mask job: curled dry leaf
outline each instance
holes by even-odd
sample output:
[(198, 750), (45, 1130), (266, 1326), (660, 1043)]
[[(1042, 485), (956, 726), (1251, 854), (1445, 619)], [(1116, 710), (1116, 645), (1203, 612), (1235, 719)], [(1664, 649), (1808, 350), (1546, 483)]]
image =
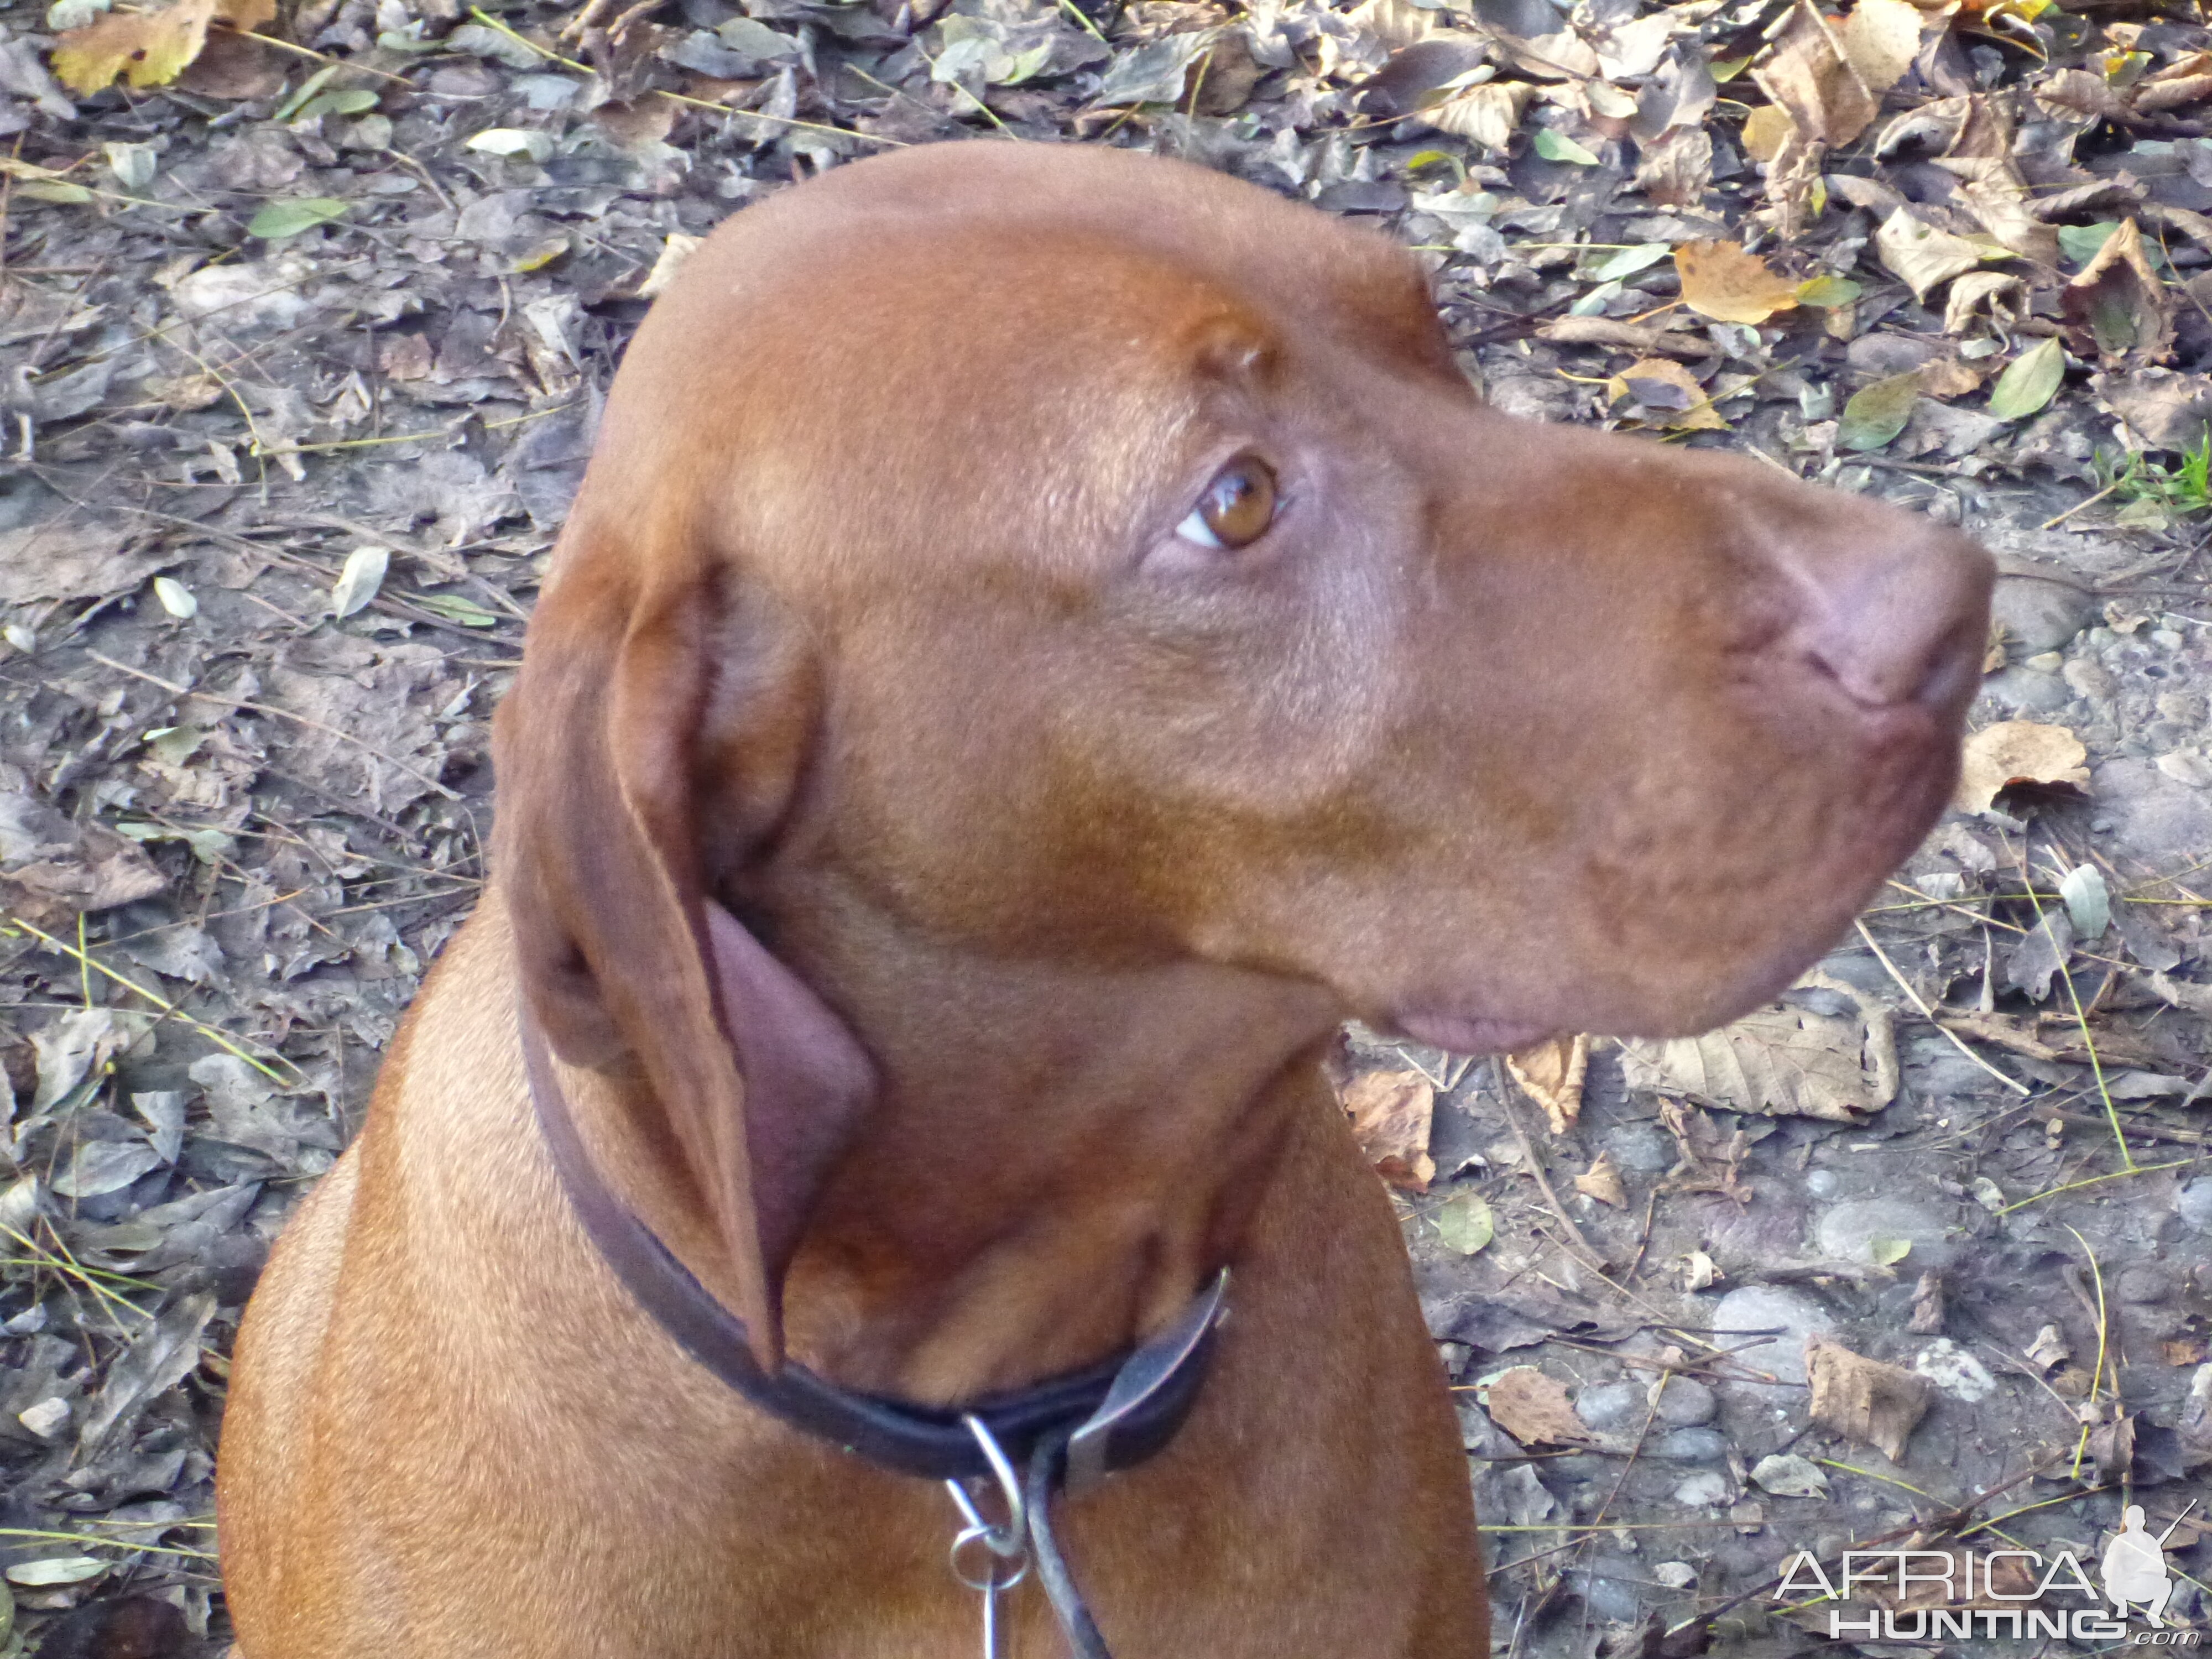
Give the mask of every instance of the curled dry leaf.
[(2021, 785), (2065, 787), (2086, 793), (2089, 782), (2084, 744), (2069, 729), (2026, 721), (2008, 721), (1994, 724), (1968, 737), (1964, 746), (1961, 775), (1953, 805), (1961, 811), (1977, 811), (1987, 809), (2004, 789)]
[(1613, 1208), (1625, 1208), (1627, 1201), (1626, 1192), (1616, 1165), (1610, 1152), (1601, 1151), (1585, 1172), (1575, 1177), (1573, 1183), (1577, 1191)]
[(1364, 1157), (1389, 1184), (1409, 1191), (1425, 1191), (1435, 1173), (1427, 1149), (1433, 1111), (1433, 1085), (1421, 1072), (1409, 1069), (1360, 1073), (1341, 1089), (1340, 1097)]
[(1706, 392), (1692, 374), (1679, 362), (1660, 358), (1645, 358), (1628, 367), (1607, 382), (1607, 399), (1615, 405), (1630, 400), (1638, 407), (1629, 414), (1639, 414), (1650, 425), (1673, 429), (1728, 429), (1728, 422), (1715, 409)]
[(1601, 1437), (1577, 1415), (1564, 1384), (1533, 1366), (1517, 1366), (1503, 1373), (1490, 1383), (1483, 1401), (1492, 1419), (1522, 1446), (1595, 1444)]
[(1902, 78), (1918, 54), (1927, 15), (1908, 0), (1861, 0), (1836, 31), (1844, 55), (1869, 92), (1878, 97)]
[(1417, 118), (1438, 130), (1471, 141), (1493, 150), (1504, 149), (1516, 131), (1536, 89), (1527, 82), (1490, 82), (1471, 88), (1417, 112)]
[(1988, 251), (1982, 244), (1942, 229), (1917, 217), (1908, 207), (1899, 207), (1884, 222), (1876, 233), (1876, 245), (1882, 264), (1911, 287), (1917, 299), (1924, 301), (1929, 294), (1946, 281), (1977, 268)]
[(1506, 1057), (1506, 1066), (1516, 1083), (1545, 1110), (1553, 1134), (1565, 1134), (1579, 1117), (1589, 1050), (1587, 1035), (1558, 1036)]
[(1824, 991), (1847, 1000), (1856, 1015), (1826, 1014), (1784, 1002), (1695, 1038), (1632, 1042), (1623, 1044), (1623, 1077), (1632, 1089), (1688, 1095), (1726, 1109), (1772, 1115), (1801, 1115), (1850, 1123), (1886, 1105), (1896, 1096), (1898, 1073), (1893, 1021), (1882, 1004), (1843, 982), (1814, 971), (1800, 981), (1798, 988)]
[(1811, 1394), (1810, 1413), (1814, 1423), (1879, 1450), (1893, 1462), (1901, 1461), (1909, 1435), (1928, 1408), (1935, 1387), (1927, 1377), (1913, 1371), (1867, 1358), (1828, 1339), (1815, 1335), (1807, 1338), (1804, 1352)]
[(148, 13), (114, 13), (61, 35), (52, 52), (52, 67), (58, 78), (73, 90), (88, 94), (106, 88), (121, 76), (135, 88), (171, 82), (202, 53), (211, 22), (222, 22), (239, 31), (250, 31), (276, 17), (276, 0), (181, 0), (167, 9)]
[(1772, 102), (1786, 112), (1796, 131), (1805, 139), (1830, 147), (1850, 143), (1871, 123), (1879, 109), (1878, 100), (1852, 64), (1835, 32), (1810, 0), (1799, 0), (1765, 61), (1753, 70), (1753, 78)]
[(2094, 258), (2061, 292), (2062, 312), (2069, 325), (2069, 343), (2079, 356), (2096, 355), (2109, 365), (2124, 359), (2147, 363), (2160, 362), (2172, 354), (2171, 304), (2166, 288), (2148, 263), (2136, 222), (2130, 218), (2110, 234)]
[(1701, 314), (1722, 321), (1755, 325), (1798, 305), (1798, 283), (1772, 270), (1763, 258), (1748, 252), (1737, 242), (1710, 240), (1686, 243), (1674, 254), (1684, 305)]
[(1975, 270), (1962, 274), (1954, 282), (1947, 299), (1943, 326), (1946, 334), (1963, 335), (1979, 313), (1986, 313), (1990, 321), (2001, 329), (2009, 329), (2025, 312), (2027, 299), (2025, 286), (2021, 278), (2000, 272)]

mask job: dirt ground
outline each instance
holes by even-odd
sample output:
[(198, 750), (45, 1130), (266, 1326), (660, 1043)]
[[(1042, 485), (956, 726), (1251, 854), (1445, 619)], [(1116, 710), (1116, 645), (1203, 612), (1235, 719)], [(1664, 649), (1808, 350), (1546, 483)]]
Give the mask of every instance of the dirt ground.
[(2212, 563), (2205, 556), (2212, 430), (2212, 37), (2194, 8), (1860, 0), (1840, 19), (1786, 0), (1190, 3), (1083, 10), (1084, 0), (671, 0), (630, 12), (406, 0), (190, 0), (173, 15), (66, 0), (0, 9), (0, 1657), (221, 1653), (210, 1475), (238, 1312), (285, 1214), (352, 1134), (400, 1011), (478, 892), (491, 798), (487, 730), (621, 347), (667, 272), (716, 221), (803, 176), (894, 144), (955, 140), (1104, 143), (1190, 156), (1420, 248), (1468, 371), (1509, 411), (1755, 452), (1777, 467), (1965, 526), (2005, 569), (1961, 807), (1790, 1000), (1698, 1044), (1559, 1047), (1498, 1066), (1347, 1034), (1340, 1088), (1401, 1199), (1426, 1310), (1459, 1393), (1504, 1654), (2043, 1651), (2047, 1638), (1916, 1637), (1924, 1620), (1838, 1637), (1794, 1557), (1894, 1549), (2072, 1552), (2093, 1571), (2130, 1503), (2165, 1537), (2180, 1635), (2212, 1623)]

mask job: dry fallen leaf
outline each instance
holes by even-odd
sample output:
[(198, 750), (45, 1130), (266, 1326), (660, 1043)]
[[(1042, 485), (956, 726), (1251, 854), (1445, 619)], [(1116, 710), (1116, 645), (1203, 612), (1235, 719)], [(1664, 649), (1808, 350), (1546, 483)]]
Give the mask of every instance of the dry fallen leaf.
[(1810, 0), (1800, 0), (1765, 61), (1753, 70), (1753, 79), (1773, 103), (1784, 110), (1802, 137), (1832, 148), (1851, 143), (1872, 122), (1880, 103), (1852, 64), (1833, 30)]
[(123, 76), (134, 88), (169, 82), (198, 58), (206, 43), (210, 24), (221, 21), (240, 31), (252, 30), (276, 17), (276, 0), (180, 0), (179, 3), (156, 13), (112, 14), (82, 27), (64, 32), (51, 54), (54, 72), (63, 82), (78, 93), (97, 92)]
[(1939, 228), (1917, 217), (1909, 207), (1898, 207), (1877, 230), (1875, 240), (1881, 263), (1911, 288), (1917, 299), (1923, 300), (1944, 282), (1977, 268), (1987, 252), (1983, 245)]
[(1616, 412), (1641, 418), (1648, 424), (1670, 429), (1727, 429), (1729, 423), (1714, 407), (1707, 393), (1691, 372), (1677, 362), (1658, 358), (1644, 358), (1631, 365), (1606, 383), (1609, 404), (1632, 404), (1635, 407)]
[(1918, 54), (1926, 15), (1909, 0), (1861, 0), (1836, 32), (1844, 54), (1868, 91), (1878, 97), (1901, 79)]
[(1613, 1208), (1626, 1208), (1626, 1196), (1617, 1167), (1610, 1152), (1601, 1150), (1588, 1170), (1574, 1179), (1574, 1186), (1580, 1192)]
[(1811, 1394), (1810, 1413), (1814, 1422), (1881, 1451), (1893, 1462), (1901, 1461), (1907, 1438), (1928, 1408), (1935, 1386), (1921, 1374), (1863, 1357), (1832, 1340), (1815, 1335), (1807, 1338), (1804, 1352)]
[(1717, 320), (1750, 325), (1762, 324), (1777, 313), (1797, 307), (1799, 283), (1772, 270), (1762, 258), (1746, 252), (1739, 242), (1694, 241), (1678, 248), (1674, 255), (1683, 303), (1692, 310)]
[(1425, 1192), (1435, 1171), (1427, 1151), (1433, 1109), (1434, 1086), (1421, 1072), (1407, 1069), (1365, 1072), (1353, 1078), (1340, 1092), (1340, 1103), (1351, 1120), (1355, 1138), (1364, 1158), (1389, 1184), (1407, 1190)]
[(1787, 112), (1776, 104), (1754, 106), (1746, 118), (1741, 132), (1744, 149), (1752, 158), (1763, 163), (1771, 161), (1782, 152), (1796, 131)]
[(2006, 721), (1990, 726), (1967, 738), (1964, 746), (1960, 779), (1953, 803), (1960, 811), (1978, 811), (1988, 809), (2004, 789), (2022, 784), (2065, 787), (2086, 793), (2089, 783), (2084, 744), (2069, 729), (2026, 721)]
[(1537, 88), (1525, 82), (1492, 82), (1470, 88), (1417, 113), (1417, 118), (1437, 130), (1467, 139), (1493, 150), (1504, 149), (1516, 130)]
[(1518, 1366), (1504, 1372), (1489, 1384), (1484, 1402), (1492, 1419), (1522, 1446), (1594, 1444), (1600, 1437), (1578, 1417), (1564, 1384), (1533, 1366)]
[(1631, 1088), (1689, 1095), (1728, 1110), (1855, 1122), (1894, 1099), (1898, 1079), (1893, 1022), (1881, 1002), (1816, 971), (1798, 986), (1847, 998), (1856, 1014), (1826, 1014), (1785, 1002), (1763, 1009), (1719, 1030), (1692, 1038), (1625, 1042), (1622, 1048), (1624, 1079)]
[(2069, 344), (2079, 356), (2097, 356), (2109, 366), (2127, 358), (2143, 364), (2164, 362), (2171, 354), (2170, 296), (2146, 257), (2140, 229), (2131, 218), (2113, 231), (2091, 262), (2061, 292), (2062, 311), (2069, 326)]
[(1558, 1036), (1506, 1057), (1506, 1067), (1521, 1087), (1545, 1110), (1554, 1134), (1565, 1134), (1579, 1116), (1589, 1055), (1589, 1040), (1586, 1035)]

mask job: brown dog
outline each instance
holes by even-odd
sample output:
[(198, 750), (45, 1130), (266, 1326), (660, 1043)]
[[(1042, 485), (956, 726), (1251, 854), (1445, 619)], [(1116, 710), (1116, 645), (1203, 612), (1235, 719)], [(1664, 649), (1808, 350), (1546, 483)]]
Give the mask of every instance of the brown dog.
[[(1174, 1325), (1222, 1266), (1235, 1274), (1194, 1407), (1164, 1451), (1052, 1506), (1074, 1579), (1123, 1659), (1481, 1655), (1487, 1620), (1463, 1453), (1385, 1195), (1356, 1155), (1314, 1062), (1347, 1012), (1471, 1051), (1563, 1030), (1684, 1034), (1735, 1016), (1790, 981), (1925, 830), (1946, 797), (1984, 632), (1988, 562), (1955, 535), (1735, 459), (1516, 422), (1479, 406), (1403, 252), (1220, 175), (1110, 151), (974, 143), (858, 163), (741, 213), (696, 255), (630, 348), (501, 721), (497, 886), (433, 975), (386, 1062), (367, 1130), (292, 1223), (242, 1332), (222, 1455), (222, 1548), (244, 1659), (906, 1659), (975, 1652), (980, 1601), (947, 1571), (955, 1511), (940, 1486), (850, 1455), (747, 1402), (640, 1304), (672, 1285), (580, 1225), (599, 1179), (743, 1326), (752, 1359), (921, 1407), (973, 1401), (1091, 1367)], [(1026, 1654), (1057, 1651), (1046, 1598), (1027, 1585), (1000, 1602)], [(517, 1006), (556, 1054), (527, 1081)]]

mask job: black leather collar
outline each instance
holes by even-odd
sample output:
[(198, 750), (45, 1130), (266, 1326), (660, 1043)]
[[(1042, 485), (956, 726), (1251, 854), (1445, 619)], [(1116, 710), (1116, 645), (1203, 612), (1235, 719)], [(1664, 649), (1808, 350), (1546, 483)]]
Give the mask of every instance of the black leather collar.
[(1078, 1491), (1103, 1474), (1137, 1464), (1165, 1446), (1188, 1416), (1205, 1376), (1226, 1293), (1226, 1269), (1165, 1332), (1132, 1352), (1022, 1389), (948, 1409), (850, 1391), (792, 1362), (769, 1375), (754, 1360), (743, 1322), (716, 1300), (605, 1185), (578, 1133), (541, 1034), (526, 1006), (519, 1011), (522, 1047), (533, 1109), (557, 1176), (587, 1236), (629, 1294), (688, 1354), (753, 1405), (787, 1424), (887, 1468), (924, 1478), (957, 1480), (989, 1476), (993, 1470), (965, 1417), (975, 1415), (1018, 1468), (1042, 1442), (1066, 1441), (1066, 1485)]

